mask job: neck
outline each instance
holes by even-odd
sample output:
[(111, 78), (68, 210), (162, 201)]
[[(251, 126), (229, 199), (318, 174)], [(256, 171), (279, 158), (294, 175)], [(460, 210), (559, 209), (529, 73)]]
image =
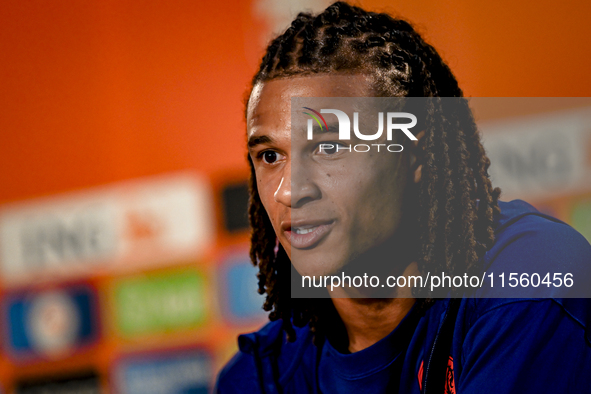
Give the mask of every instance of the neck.
[[(371, 346), (390, 334), (410, 311), (416, 300), (411, 295), (411, 288), (398, 289), (399, 298), (351, 298), (347, 297), (339, 298), (336, 292), (331, 293), (333, 303), (345, 327), (348, 337), (348, 349), (351, 353), (359, 351)], [(416, 263), (412, 263), (405, 271), (403, 275), (407, 276), (417, 271)]]
[(348, 349), (351, 353), (359, 351), (369, 347), (381, 340), (394, 330), (408, 313), (416, 301), (412, 298), (396, 299), (362, 299), (341, 298), (333, 300), (334, 305), (342, 320), (346, 329), (349, 340), (349, 344)]

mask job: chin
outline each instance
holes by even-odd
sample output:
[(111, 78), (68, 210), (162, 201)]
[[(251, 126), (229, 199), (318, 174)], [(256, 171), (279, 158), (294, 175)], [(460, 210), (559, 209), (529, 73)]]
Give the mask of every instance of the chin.
[(332, 253), (309, 253), (312, 251), (305, 251), (297, 250), (292, 252), (291, 261), (292, 263), (298, 273), (303, 276), (319, 276), (336, 275), (345, 265), (345, 261)]

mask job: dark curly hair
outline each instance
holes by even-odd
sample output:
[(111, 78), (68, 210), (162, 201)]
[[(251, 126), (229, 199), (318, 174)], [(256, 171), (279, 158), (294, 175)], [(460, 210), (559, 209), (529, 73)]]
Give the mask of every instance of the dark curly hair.
[[(252, 86), (273, 79), (320, 73), (336, 73), (363, 74), (376, 76), (375, 91), (381, 96), (431, 97), (426, 107), (425, 135), (419, 142), (419, 148), (423, 153), (422, 179), (417, 188), (416, 210), (419, 242), (416, 259), (420, 271), (425, 272), (427, 267), (431, 274), (464, 272), (474, 270), (478, 261), (494, 242), (494, 215), (499, 214), (498, 200), (500, 189), (493, 189), (487, 172), (490, 162), (485, 153), (470, 109), (465, 99), (461, 100), (456, 115), (444, 114), (441, 97), (463, 97), (463, 93), (451, 71), (433, 47), (425, 42), (409, 23), (382, 13), (369, 12), (343, 2), (336, 2), (317, 16), (301, 12), (287, 30), (272, 41), (252, 82)], [(259, 267), (258, 280), (259, 294), (267, 293), (264, 307), (272, 321), (281, 319), (289, 341), (295, 341), (295, 331), (292, 324), (299, 327), (309, 324), (317, 340), (324, 324), (320, 316), (326, 316), (326, 305), (322, 302), (290, 298), (290, 273), (293, 268), (285, 251), (278, 241), (270, 220), (259, 197), (253, 164), (249, 157), (251, 171), (250, 186), (249, 218), (252, 229), (250, 256), (253, 263)], [(423, 306), (428, 305), (429, 293), (420, 300)]]

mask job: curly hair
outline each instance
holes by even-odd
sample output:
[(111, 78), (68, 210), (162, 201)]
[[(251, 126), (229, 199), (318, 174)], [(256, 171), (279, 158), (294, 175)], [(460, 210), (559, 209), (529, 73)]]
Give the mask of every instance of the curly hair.
[[(423, 163), (421, 181), (417, 187), (418, 244), (416, 260), (420, 272), (430, 271), (432, 275), (474, 271), (478, 261), (494, 242), (494, 216), (500, 212), (498, 205), (500, 189), (493, 189), (487, 172), (490, 162), (485, 153), (467, 100), (461, 100), (455, 115), (443, 111), (443, 97), (463, 97), (463, 93), (450, 69), (433, 47), (425, 42), (409, 23), (382, 13), (369, 12), (343, 2), (336, 2), (317, 16), (301, 12), (287, 30), (271, 42), (251, 86), (274, 79), (321, 73), (336, 73), (363, 74), (375, 76), (374, 90), (382, 97), (431, 97), (426, 106), (425, 135), (419, 142)], [(309, 323), (316, 342), (322, 332), (323, 320), (319, 316), (326, 316), (326, 305), (322, 302), (290, 298), (290, 273), (293, 268), (288, 256), (278, 240), (258, 193), (254, 166), (249, 157), (251, 171), (250, 184), (249, 218), (252, 229), (250, 256), (253, 263), (259, 267), (258, 292), (267, 296), (263, 306), (272, 321), (281, 319), (288, 341), (295, 341), (294, 325), (300, 328)], [(429, 304), (430, 294), (423, 294), (422, 307)]]

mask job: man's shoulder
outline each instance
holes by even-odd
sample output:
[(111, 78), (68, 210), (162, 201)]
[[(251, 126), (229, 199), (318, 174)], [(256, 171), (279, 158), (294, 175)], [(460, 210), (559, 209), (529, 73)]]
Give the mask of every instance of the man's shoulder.
[(508, 203), (500, 203), (501, 215), (496, 219), (495, 236), (495, 245), (484, 255), (482, 267), (487, 279), (481, 297), (519, 298), (523, 297), (532, 298), (540, 297), (544, 298), (587, 297), (591, 294), (591, 287), (586, 285), (585, 280), (591, 276), (591, 245), (581, 234), (569, 225), (557, 219), (539, 212), (529, 204), (519, 200), (515, 200)]
[(459, 312), (452, 351), (457, 381), (458, 392), (490, 392), (492, 386), (495, 392), (586, 392), (591, 383), (588, 371), (591, 364), (591, 304), (589, 299), (475, 299), (466, 301), (466, 309)]
[(218, 375), (214, 392), (217, 393), (262, 392), (258, 375), (256, 361), (254, 355), (249, 354), (238, 351), (224, 367)]
[(584, 236), (566, 223), (549, 215), (540, 212), (529, 204), (521, 200), (514, 200), (510, 202), (498, 202), (502, 214), (495, 219), (495, 244), (484, 259), (491, 260), (509, 246), (520, 246), (523, 253), (531, 253), (537, 250), (541, 250), (550, 258), (567, 254), (572, 257), (585, 258), (591, 263), (591, 246)]
[(265, 392), (260, 384), (275, 384), (277, 380), (286, 380), (298, 367), (306, 364), (303, 359), (307, 357), (312, 344), (312, 334), (308, 326), (300, 328), (294, 327), (297, 339), (293, 342), (287, 342), (285, 332), (282, 327), (282, 320), (267, 323), (259, 331), (240, 335), (238, 339), (238, 351), (222, 370), (218, 376), (216, 387), (216, 392), (222, 393), (241, 392)]
[(240, 335), (238, 338), (238, 351), (219, 373), (216, 385), (216, 392), (240, 392), (246, 390), (252, 392), (256, 392), (261, 390), (259, 377), (261, 368), (260, 361), (261, 356), (273, 351), (280, 347), (283, 333), (281, 320), (269, 322), (257, 331)]
[(529, 313), (540, 316), (549, 315), (568, 320), (586, 331), (588, 338), (591, 338), (591, 302), (586, 281), (591, 275), (591, 245), (581, 234), (569, 225), (557, 219), (542, 213), (526, 202), (519, 200), (508, 202), (499, 202), (502, 214), (496, 218), (495, 235), (495, 244), (485, 255), (483, 261), (484, 285), (475, 293), (475, 297), (464, 300), (466, 321), (472, 326), (478, 322), (494, 326), (495, 319), (502, 317), (498, 324), (504, 324), (511, 320), (518, 320)]
[[(523, 317), (523, 312), (526, 310), (538, 316), (547, 316), (553, 314), (572, 321), (587, 332), (589, 342), (591, 345), (591, 299), (582, 298), (463, 298), (461, 308), (465, 326), (469, 330), (478, 322), (485, 322), (489, 321), (504, 324), (512, 320)], [(498, 320), (499, 316), (503, 318)]]

